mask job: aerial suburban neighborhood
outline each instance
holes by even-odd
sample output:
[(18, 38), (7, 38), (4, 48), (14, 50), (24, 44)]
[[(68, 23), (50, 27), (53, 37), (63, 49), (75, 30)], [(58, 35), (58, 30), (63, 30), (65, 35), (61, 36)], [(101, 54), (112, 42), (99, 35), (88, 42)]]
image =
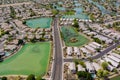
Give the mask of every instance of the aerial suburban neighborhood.
[(120, 0), (0, 0), (0, 80), (120, 80)]

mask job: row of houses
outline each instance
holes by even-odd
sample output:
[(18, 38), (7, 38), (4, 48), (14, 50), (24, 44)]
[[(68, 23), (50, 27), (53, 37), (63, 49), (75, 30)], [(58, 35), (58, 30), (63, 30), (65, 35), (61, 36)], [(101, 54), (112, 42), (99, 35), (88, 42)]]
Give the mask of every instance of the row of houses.
[(68, 56), (76, 55), (79, 56), (81, 55), (81, 52), (87, 55), (87, 56), (91, 56), (91, 53), (96, 53), (97, 51), (95, 50), (99, 48), (100, 50), (102, 47), (103, 46), (95, 42), (92, 42), (90, 43), (89, 44), (84, 46), (85, 47), (80, 48), (76, 47), (67, 47), (66, 52)]
[(6, 40), (3, 42), (2, 43), (0, 46), (0, 55), (2, 55), (4, 53), (3, 57), (4, 56), (9, 56), (11, 54), (5, 55), (8, 53), (14, 52), (18, 47), (18, 40), (16, 39), (14, 40), (13, 40), (9, 42)]
[(103, 41), (107, 44), (110, 44), (114, 42), (112, 41), (114, 40), (110, 39), (112, 37), (108, 38), (109, 37), (103, 36), (106, 34), (102, 35), (94, 31), (87, 30), (87, 28), (80, 27), (82, 28), (79, 29), (82, 29), (84, 34), (85, 34), (94, 38), (98, 38), (99, 40)]
[(101, 61), (100, 59), (101, 64), (103, 62), (108, 62), (108, 66), (107, 67), (109, 71), (113, 71), (114, 69), (119, 67), (120, 63), (119, 65), (120, 61), (120, 55), (115, 53), (110, 52), (110, 53), (107, 54), (109, 55), (105, 55)]
[(69, 63), (69, 66), (68, 67), (73, 74), (74, 72), (74, 74), (79, 71), (86, 71), (90, 73), (96, 73), (99, 69), (103, 69), (102, 68), (98, 63), (94, 62), (90, 62), (86, 61), (85, 63), (86, 67), (83, 67), (83, 66), (79, 64), (77, 66), (77, 70), (74, 62)]
[[(31, 14), (30, 9), (32, 9), (32, 10), (36, 15), (34, 16), (41, 16), (39, 15), (44, 16), (52, 16), (52, 14), (51, 10), (47, 10), (44, 8), (39, 8), (37, 5), (36, 7), (34, 3), (30, 3), (32, 4), (27, 4), (17, 5), (11, 6), (13, 7), (15, 12), (16, 12), (15, 16), (17, 17), (15, 18), (27, 19), (31, 17)], [(12, 19), (10, 15), (11, 13), (10, 7), (8, 6), (6, 7), (1, 7), (0, 10), (0, 24), (2, 22), (6, 22), (7, 20), (11, 20)]]
[(81, 29), (83, 33), (94, 38), (98, 38), (99, 40), (103, 41), (107, 44), (110, 44), (114, 42), (114, 38), (115, 39), (119, 40), (120, 38), (120, 33), (110, 29), (104, 28), (106, 27), (101, 27), (101, 25), (97, 24), (89, 24), (89, 27), (94, 30), (90, 31), (92, 30), (88, 30), (90, 29), (87, 27), (83, 25), (85, 24), (79, 23), (80, 27), (80, 31)]
[(91, 24), (90, 27), (99, 33), (99, 32), (107, 36), (112, 38), (113, 39), (120, 39), (120, 33), (114, 30), (108, 29), (104, 27), (101, 26), (103, 25), (95, 24)]
[[(70, 47), (67, 47), (67, 50), (66, 51), (68, 56), (71, 56), (73, 53), (79, 56), (81, 55), (80, 52), (79, 48), (77, 47), (72, 47), (74, 48)], [(74, 50), (74, 51), (73, 52), (73, 50)]]
[(76, 63), (72, 62), (69, 64), (69, 68), (72, 73), (76, 73), (78, 71), (76, 70), (81, 71), (88, 71), (90, 73), (96, 73), (98, 70), (102, 69), (102, 66), (101, 66), (103, 62), (108, 62), (108, 64), (107, 68), (109, 71), (113, 71), (114, 69), (119, 67), (120, 63), (119, 65), (120, 61), (120, 55), (119, 55), (115, 53), (108, 53), (110, 54), (103, 57), (105, 58), (100, 59), (100, 62), (95, 63), (97, 62), (93, 62), (85, 61), (85, 63), (86, 67), (81, 66), (79, 63), (77, 66), (77, 70), (75, 64)]
[[(60, 25), (69, 25), (67, 24), (72, 25), (74, 24), (74, 22), (75, 18), (60, 18)], [(92, 20), (84, 19), (75, 19), (79, 22), (92, 22)]]

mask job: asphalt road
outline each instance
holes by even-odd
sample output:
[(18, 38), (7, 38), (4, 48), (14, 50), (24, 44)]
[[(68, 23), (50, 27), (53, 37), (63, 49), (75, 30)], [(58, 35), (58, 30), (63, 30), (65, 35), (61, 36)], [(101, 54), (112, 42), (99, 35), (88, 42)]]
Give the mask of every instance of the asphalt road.
[(97, 59), (101, 57), (109, 52), (113, 49), (120, 45), (120, 41), (119, 43), (116, 43), (110, 46), (104, 50), (102, 51), (98, 54), (90, 58), (94, 59)]
[(59, 32), (57, 26), (57, 18), (55, 18), (54, 21), (54, 36), (55, 44), (54, 42), (55, 46), (55, 49), (54, 62), (52, 76), (52, 80), (62, 80), (62, 50), (61, 45)]
[[(113, 49), (120, 45), (120, 42), (116, 43), (110, 46), (96, 55), (91, 57), (91, 59), (96, 59), (100, 58), (109, 52)], [(75, 59), (64, 59), (64, 62), (73, 62)], [(86, 59), (76, 59), (78, 60), (88, 60)]]

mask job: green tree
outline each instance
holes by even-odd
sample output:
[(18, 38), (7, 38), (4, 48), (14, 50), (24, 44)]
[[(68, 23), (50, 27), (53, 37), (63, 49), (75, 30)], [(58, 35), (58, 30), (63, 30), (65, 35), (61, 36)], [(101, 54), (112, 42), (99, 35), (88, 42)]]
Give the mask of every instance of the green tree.
[(116, 73), (118, 73), (117, 69), (115, 68), (113, 71)]
[(42, 39), (45, 35), (45, 32), (43, 31), (42, 35), (41, 33), (42, 37)]
[(103, 62), (101, 66), (102, 66), (104, 70), (107, 70), (108, 64), (107, 62)]
[(79, 71), (78, 73), (77, 71), (78, 78), (84, 80), (93, 80), (93, 79), (90, 73), (83, 71)]
[(105, 77), (109, 74), (107, 70), (98, 69), (100, 70), (97, 71), (97, 75), (100, 79), (101, 78)]
[(27, 80), (35, 80), (35, 75), (31, 74), (27, 77)]
[(79, 60), (77, 60), (75, 59), (74, 61), (77, 66), (79, 64)]
[(13, 7), (11, 5), (10, 7), (10, 17), (14, 19), (15, 17), (16, 19), (16, 13)]
[(21, 22), (24, 24), (26, 24), (26, 21)]
[(88, 16), (90, 16), (90, 20), (94, 21), (95, 18), (93, 13), (92, 13)]
[(96, 51), (99, 52), (100, 52), (101, 49), (100, 48), (96, 48)]
[(82, 67), (86, 68), (86, 66), (84, 62), (85, 61), (79, 61), (79, 63)]
[(18, 44), (19, 45), (23, 45), (24, 43), (25, 42), (21, 39), (19, 39)]
[(93, 38), (95, 42), (96, 42), (100, 44), (102, 44), (102, 41), (101, 40), (97, 38)]
[(79, 28), (79, 25), (77, 20), (75, 18), (74, 22), (73, 27), (78, 28)]
[(46, 80), (41, 78), (43, 77), (39, 76), (35, 79), (38, 80)]
[(54, 16), (60, 13), (59, 12), (59, 11), (55, 9), (54, 10), (53, 8), (52, 13)]
[(7, 77), (2, 77), (2, 80), (7, 80)]
[(42, 37), (41, 36), (40, 41), (45, 41), (45, 39), (46, 38)]

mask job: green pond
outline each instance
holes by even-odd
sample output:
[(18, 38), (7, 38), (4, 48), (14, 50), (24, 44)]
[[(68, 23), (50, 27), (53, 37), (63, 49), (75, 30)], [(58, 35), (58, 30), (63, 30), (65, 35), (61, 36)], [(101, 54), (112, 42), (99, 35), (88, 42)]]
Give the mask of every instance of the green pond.
[[(61, 33), (63, 34), (61, 34), (66, 46), (81, 46), (89, 42), (89, 40), (84, 36), (80, 34), (72, 27), (61, 27)], [(78, 41), (74, 42), (69, 41), (73, 38), (77, 40)]]
[(28, 43), (22, 47), (20, 51), (17, 51), (19, 52), (15, 54), (11, 57), (7, 59), (0, 63), (0, 75), (24, 75), (35, 74), (36, 76), (41, 75), (41, 76), (45, 75), (47, 69), (48, 63), (49, 65), (49, 60), (50, 56), (51, 46), (50, 42), (39, 42), (35, 43)]
[(52, 18), (34, 18), (36, 19), (32, 19), (26, 20), (26, 24), (28, 27), (35, 28), (50, 28), (52, 22)]

